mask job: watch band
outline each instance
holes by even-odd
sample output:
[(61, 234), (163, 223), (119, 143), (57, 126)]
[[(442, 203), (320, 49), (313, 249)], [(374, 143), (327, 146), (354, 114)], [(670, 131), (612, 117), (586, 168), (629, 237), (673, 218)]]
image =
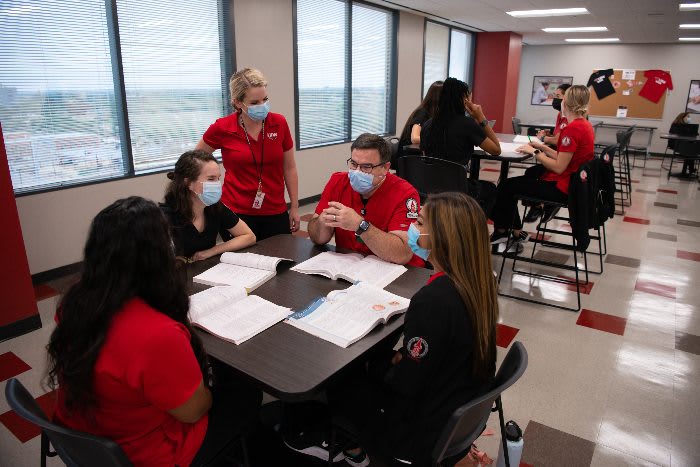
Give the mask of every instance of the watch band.
[(359, 236), (361, 235), (369, 229), (370, 225), (364, 218), (360, 223), (357, 230), (355, 232), (356, 235)]
[(480, 126), (485, 127), (488, 125), (488, 119), (484, 118), (480, 123)]

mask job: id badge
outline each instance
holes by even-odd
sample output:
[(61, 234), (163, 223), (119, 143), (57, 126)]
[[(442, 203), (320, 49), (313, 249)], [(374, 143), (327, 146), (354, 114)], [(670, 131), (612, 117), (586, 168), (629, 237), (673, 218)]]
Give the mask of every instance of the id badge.
[(252, 206), (253, 209), (261, 209), (265, 195), (265, 193), (261, 191), (258, 191), (254, 199)]

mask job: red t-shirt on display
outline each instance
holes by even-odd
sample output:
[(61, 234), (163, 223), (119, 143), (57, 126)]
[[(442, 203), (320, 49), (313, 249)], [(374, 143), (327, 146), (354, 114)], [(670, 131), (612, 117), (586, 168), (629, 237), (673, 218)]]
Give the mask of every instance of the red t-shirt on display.
[(647, 70), (644, 75), (648, 79), (639, 93), (640, 96), (644, 97), (654, 103), (658, 103), (664, 92), (668, 89), (673, 90), (673, 85), (671, 75), (665, 71), (659, 70)]
[[(348, 172), (336, 172), (331, 176), (322, 193), (321, 198), (316, 208), (315, 213), (320, 215), (331, 201), (340, 202), (345, 206), (350, 207), (362, 216), (361, 211), (365, 210), (364, 218), (374, 227), (386, 232), (395, 231), (407, 231), (410, 225), (417, 219), (420, 208), (420, 199), (416, 190), (411, 184), (396, 175), (388, 173), (381, 185), (364, 204), (360, 194), (353, 190), (349, 182)], [(355, 236), (355, 232), (338, 228), (334, 231), (336, 247), (350, 249), (366, 255), (373, 254), (369, 248)], [(424, 261), (414, 255), (408, 264), (416, 266), (424, 266)]]
[(547, 170), (541, 179), (545, 181), (555, 181), (558, 189), (563, 193), (568, 194), (569, 181), (571, 174), (577, 171), (580, 165), (593, 159), (594, 157), (594, 131), (590, 123), (585, 118), (577, 118), (570, 122), (561, 132), (558, 147), (558, 152), (569, 152), (573, 153), (572, 158), (565, 170), (560, 174)]
[[(237, 214), (256, 215), (274, 215), (283, 213), (287, 211), (284, 190), (283, 153), (295, 146), (285, 117), (281, 114), (269, 113), (265, 120), (264, 133), (257, 136), (257, 140), (249, 134), (250, 143), (255, 157), (255, 162), (246, 138), (245, 131), (239, 124), (237, 112), (228, 116), (216, 120), (203, 135), (203, 142), (215, 149), (221, 149), (225, 174), (223, 186), (222, 201), (230, 209)], [(262, 190), (265, 195), (261, 209), (252, 208), (258, 188), (258, 180), (261, 161), (263, 155), (262, 182)]]
[(208, 425), (207, 414), (193, 424), (181, 422), (166, 412), (182, 405), (192, 396), (202, 380), (202, 373), (190, 344), (190, 334), (184, 326), (154, 309), (138, 297), (127, 302), (113, 319), (94, 367), (94, 387), (97, 405), (86, 418), (77, 413), (69, 413), (65, 407), (65, 394), (59, 386), (55, 419), (64, 426), (116, 441), (135, 466), (158, 466), (189, 465), (202, 444)]

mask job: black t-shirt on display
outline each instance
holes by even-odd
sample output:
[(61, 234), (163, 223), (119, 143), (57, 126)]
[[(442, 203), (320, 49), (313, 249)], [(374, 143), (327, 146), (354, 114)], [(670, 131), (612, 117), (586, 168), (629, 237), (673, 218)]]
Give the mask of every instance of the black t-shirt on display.
[(464, 165), (468, 164), (474, 152), (474, 146), (478, 146), (487, 138), (484, 129), (473, 118), (465, 115), (456, 115), (442, 128), (433, 128), (434, 120), (430, 120), (423, 125), (421, 132), (421, 142), (420, 147), (426, 156), (444, 159)]
[(588, 81), (587, 86), (593, 86), (595, 92), (598, 99), (601, 100), (606, 97), (615, 93), (615, 89), (610, 81), (609, 77), (613, 75), (614, 73), (613, 69), (607, 69), (605, 70), (600, 70), (591, 74)]
[(193, 224), (178, 213), (169, 205), (164, 203), (159, 205), (170, 225), (172, 238), (174, 243), (177, 256), (190, 257), (196, 253), (213, 247), (216, 243), (217, 235), (221, 234), (223, 239), (229, 237), (228, 230), (234, 227), (239, 221), (239, 217), (220, 202), (204, 209), (205, 223), (203, 231), (199, 232)]

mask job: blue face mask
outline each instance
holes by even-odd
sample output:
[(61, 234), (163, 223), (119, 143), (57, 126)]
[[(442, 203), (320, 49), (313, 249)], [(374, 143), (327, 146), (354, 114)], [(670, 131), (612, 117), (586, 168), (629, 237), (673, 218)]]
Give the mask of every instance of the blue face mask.
[(430, 235), (428, 234), (421, 234), (415, 225), (416, 224), (411, 224), (407, 232), (408, 238), (408, 244), (413, 253), (417, 256), (424, 260), (427, 260), (430, 253), (430, 249), (423, 248), (418, 245), (418, 240), (420, 236)]
[(362, 195), (368, 193), (374, 189), (373, 180), (374, 178), (372, 174), (367, 174), (358, 170), (349, 170), (348, 175), (351, 187), (353, 188), (353, 190)]
[(222, 193), (222, 184), (217, 181), (213, 182), (202, 182), (203, 188), (202, 194), (196, 194), (205, 206), (210, 206), (216, 203), (221, 199)]
[(265, 120), (265, 119), (268, 114), (270, 110), (270, 101), (268, 100), (262, 104), (246, 106), (247, 108), (247, 113), (250, 118), (255, 121), (261, 121)]

